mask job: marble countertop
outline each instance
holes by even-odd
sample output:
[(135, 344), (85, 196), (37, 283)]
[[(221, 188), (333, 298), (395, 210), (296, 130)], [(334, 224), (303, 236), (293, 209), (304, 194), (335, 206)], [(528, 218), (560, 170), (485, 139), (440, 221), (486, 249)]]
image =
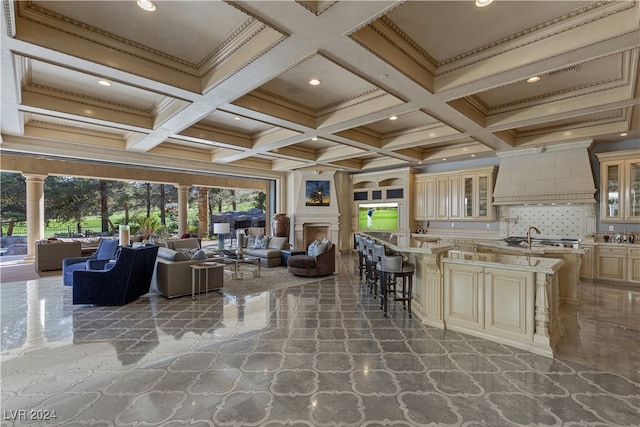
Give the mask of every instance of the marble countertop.
[(360, 233), (377, 241), (383, 243), (391, 249), (398, 252), (411, 253), (437, 254), (446, 252), (454, 248), (450, 245), (444, 246), (439, 244), (437, 239), (418, 239), (410, 238), (410, 246), (398, 246), (397, 241), (397, 237), (393, 233), (377, 232)]
[(560, 247), (537, 244), (532, 244), (531, 250), (526, 246), (518, 246), (508, 245), (505, 241), (499, 240), (500, 241), (490, 240), (476, 240), (475, 243), (480, 246), (491, 247), (500, 249), (511, 250), (525, 254), (576, 254), (580, 255), (585, 253), (582, 249)]
[(443, 258), (443, 262), (448, 263), (464, 265), (484, 266), (519, 271), (530, 271), (538, 273), (554, 274), (560, 270), (564, 265), (565, 261), (553, 258), (544, 258), (529, 256), (502, 255), (494, 254), (472, 253), (463, 253), (463, 259)]

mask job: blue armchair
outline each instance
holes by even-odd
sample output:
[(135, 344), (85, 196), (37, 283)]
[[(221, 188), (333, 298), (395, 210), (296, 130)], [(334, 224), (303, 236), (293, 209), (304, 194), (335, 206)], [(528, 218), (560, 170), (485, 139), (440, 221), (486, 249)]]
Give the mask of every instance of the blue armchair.
[(100, 241), (97, 251), (92, 256), (88, 257), (67, 258), (63, 259), (63, 284), (67, 286), (73, 286), (73, 272), (77, 270), (81, 270), (96, 269), (97, 265), (92, 262), (99, 261), (103, 263), (115, 257), (118, 249), (119, 240), (115, 239), (104, 239)]
[(123, 247), (115, 263), (107, 263), (104, 270), (77, 270), (73, 272), (73, 304), (118, 305), (124, 305), (149, 292), (152, 277), (158, 250), (158, 246), (150, 245), (145, 247), (135, 248)]

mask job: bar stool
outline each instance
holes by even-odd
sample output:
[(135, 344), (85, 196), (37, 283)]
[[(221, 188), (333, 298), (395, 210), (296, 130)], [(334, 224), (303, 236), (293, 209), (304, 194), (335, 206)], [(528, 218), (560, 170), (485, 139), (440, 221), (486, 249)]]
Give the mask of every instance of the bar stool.
[(372, 239), (364, 238), (364, 248), (365, 270), (365, 280), (369, 290), (371, 292), (372, 286), (376, 286), (374, 280), (376, 262), (374, 255), (374, 251), (375, 241)]
[(359, 278), (361, 281), (363, 277), (363, 273), (366, 268), (365, 250), (364, 243), (364, 237), (356, 233), (355, 237), (356, 243), (356, 247), (358, 254), (358, 262)]
[[(393, 293), (393, 301), (403, 301), (403, 309), (407, 311), (410, 317), (412, 317), (411, 306), (411, 302), (413, 297), (412, 292), (413, 285), (412, 281), (415, 270), (415, 265), (404, 261), (402, 255), (396, 255), (388, 256), (384, 255), (381, 260), (380, 285), (381, 289), (382, 307), (385, 317), (387, 317), (388, 293)], [(398, 279), (402, 279), (402, 289), (398, 291)], [(389, 291), (389, 284), (393, 285), (393, 291)]]
[(370, 286), (370, 290), (374, 295), (374, 300), (380, 292), (379, 284), (381, 267), (380, 268), (380, 263), (382, 258), (386, 253), (386, 247), (381, 244), (374, 244), (373, 256), (374, 268), (372, 274)]

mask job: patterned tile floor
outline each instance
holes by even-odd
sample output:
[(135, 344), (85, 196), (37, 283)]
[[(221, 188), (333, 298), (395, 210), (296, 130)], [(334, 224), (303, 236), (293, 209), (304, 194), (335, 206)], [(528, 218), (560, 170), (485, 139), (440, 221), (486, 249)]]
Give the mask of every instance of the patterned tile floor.
[(418, 320), (408, 318), (396, 302), (390, 304), (390, 318), (386, 319), (353, 273), (353, 257), (341, 257), (338, 275), (318, 282), (243, 298), (211, 293), (192, 301), (189, 297), (169, 300), (152, 294), (124, 307), (71, 306), (70, 289), (62, 286), (59, 278), (47, 278), (20, 284), (11, 283), (0, 286), (2, 333), (2, 425), (119, 426), (159, 425), (164, 426), (449, 426), (532, 426), (637, 426), (640, 422), (640, 384), (638, 376), (640, 289), (629, 286), (581, 285), (585, 305), (563, 309), (563, 343), (555, 360), (470, 336), (421, 325)]

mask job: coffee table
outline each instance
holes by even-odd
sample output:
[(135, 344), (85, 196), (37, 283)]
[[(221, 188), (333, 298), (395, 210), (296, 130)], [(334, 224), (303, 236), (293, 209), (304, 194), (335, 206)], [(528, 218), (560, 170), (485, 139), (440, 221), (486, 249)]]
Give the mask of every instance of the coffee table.
[[(234, 279), (239, 280), (244, 279), (244, 274), (248, 273), (252, 274), (252, 277), (260, 277), (261, 273), (261, 265), (260, 258), (252, 256), (245, 255), (241, 257), (234, 256), (236, 257), (225, 256), (224, 254), (220, 254), (216, 257), (212, 259), (223, 263), (231, 268), (224, 272), (231, 275)], [(258, 268), (250, 268), (249, 271), (241, 269), (241, 265), (252, 265)]]

